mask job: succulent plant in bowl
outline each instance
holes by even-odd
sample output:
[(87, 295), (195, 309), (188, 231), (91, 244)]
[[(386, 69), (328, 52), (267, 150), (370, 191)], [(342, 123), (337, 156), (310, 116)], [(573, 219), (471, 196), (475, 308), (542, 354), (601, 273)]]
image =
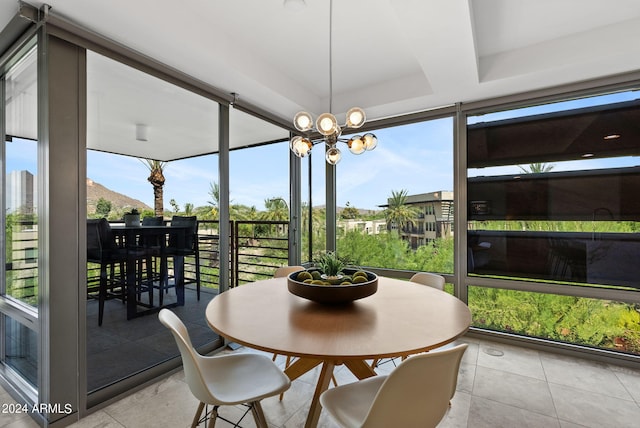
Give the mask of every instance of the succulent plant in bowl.
[(368, 272), (357, 267), (352, 266), (346, 259), (338, 257), (335, 252), (326, 252), (313, 259), (313, 266), (303, 271), (292, 272), (288, 277), (287, 282), (289, 291), (297, 296), (320, 303), (329, 304), (343, 304), (367, 297), (375, 293), (378, 286), (378, 277), (372, 272)]
[(320, 270), (327, 278), (339, 278), (343, 273), (343, 269), (346, 267), (347, 263), (342, 259), (334, 252), (328, 251), (317, 257), (313, 262), (316, 268)]

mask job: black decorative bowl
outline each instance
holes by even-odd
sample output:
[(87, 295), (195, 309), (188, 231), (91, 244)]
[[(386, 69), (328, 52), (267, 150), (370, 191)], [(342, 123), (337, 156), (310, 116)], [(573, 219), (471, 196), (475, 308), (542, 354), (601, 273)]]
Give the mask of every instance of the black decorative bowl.
[[(367, 281), (359, 283), (347, 284), (323, 285), (319, 284), (305, 283), (296, 279), (298, 274), (303, 271), (298, 271), (290, 274), (287, 278), (288, 286), (288, 290), (293, 294), (318, 303), (327, 304), (343, 304), (367, 297), (376, 293), (378, 286), (378, 278), (376, 274), (368, 271), (364, 271), (367, 275)], [(345, 276), (350, 276), (361, 269), (344, 269)], [(314, 271), (311, 268), (309, 272)]]

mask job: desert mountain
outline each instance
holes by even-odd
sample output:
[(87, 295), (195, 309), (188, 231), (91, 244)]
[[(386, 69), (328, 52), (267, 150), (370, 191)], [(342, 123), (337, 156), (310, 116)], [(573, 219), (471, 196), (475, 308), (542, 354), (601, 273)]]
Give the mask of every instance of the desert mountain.
[[(111, 190), (100, 184), (95, 182), (87, 177), (87, 211), (89, 215), (95, 213), (96, 205), (99, 199), (102, 198), (112, 203), (112, 211), (122, 211), (136, 208), (140, 211), (145, 210), (151, 210), (153, 209), (141, 201), (129, 197), (120, 193)], [(149, 191), (152, 195), (152, 189), (149, 185)]]

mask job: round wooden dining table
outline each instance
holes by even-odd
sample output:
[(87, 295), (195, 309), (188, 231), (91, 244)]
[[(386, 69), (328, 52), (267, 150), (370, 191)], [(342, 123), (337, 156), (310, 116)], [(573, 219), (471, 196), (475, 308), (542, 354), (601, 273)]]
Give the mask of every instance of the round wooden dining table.
[(343, 364), (360, 380), (377, 374), (366, 360), (387, 357), (406, 356), (430, 350), (454, 341), (468, 330), (471, 320), (470, 311), (464, 303), (448, 293), (420, 284), (383, 277), (379, 277), (378, 290), (374, 295), (347, 304), (327, 305), (313, 302), (289, 293), (286, 277), (253, 282), (234, 288), (215, 297), (206, 307), (206, 319), (212, 329), (229, 340), (252, 348), (278, 354), (299, 357), (284, 371), (292, 381), (320, 364), (322, 366), (305, 426), (313, 428), (317, 425), (321, 410), (319, 397), (328, 387), (335, 366)]

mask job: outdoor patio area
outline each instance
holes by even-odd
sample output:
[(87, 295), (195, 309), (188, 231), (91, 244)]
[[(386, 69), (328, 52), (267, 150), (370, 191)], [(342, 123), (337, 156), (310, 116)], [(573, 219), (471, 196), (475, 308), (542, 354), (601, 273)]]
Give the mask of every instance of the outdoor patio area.
[[(492, 342), (465, 337), (462, 341), (470, 344), (462, 362), (457, 391), (450, 410), (439, 426), (444, 427), (599, 427), (633, 427), (640, 418), (640, 371)], [(124, 399), (114, 403), (90, 415), (72, 426), (76, 428), (105, 427), (188, 427), (198, 404), (184, 381), (183, 372), (180, 371)], [(271, 427), (295, 428), (303, 426), (318, 371), (293, 382), (282, 403), (274, 397), (263, 401), (263, 408)], [(37, 424), (24, 415), (3, 415), (1, 426), (37, 427)], [(342, 384), (356, 380), (342, 366), (336, 370), (337, 381)], [(220, 414), (231, 419), (239, 417), (243, 408), (223, 408)], [(337, 427), (323, 412), (319, 427), (332, 428)], [(240, 426), (255, 427), (251, 415), (247, 415)], [(392, 370), (392, 364), (386, 363), (379, 368), (380, 373)], [(12, 401), (4, 391), (0, 391), (0, 402)], [(219, 420), (216, 426), (232, 426)], [(237, 352), (254, 352), (241, 347)]]
[[(102, 326), (98, 326), (98, 301), (90, 298), (87, 302), (87, 336), (88, 390), (93, 391), (119, 381), (138, 372), (178, 355), (178, 350), (170, 333), (158, 320), (157, 311), (129, 320), (126, 316), (126, 306), (120, 299), (112, 299), (105, 302), (105, 318)], [(206, 305), (216, 295), (216, 291), (208, 288), (203, 288), (198, 302), (194, 287), (187, 286), (185, 290), (185, 305), (172, 308), (184, 321), (189, 328), (194, 346), (198, 347), (218, 339), (218, 335), (213, 332), (207, 325), (204, 315)], [(165, 304), (175, 303), (177, 293), (173, 289), (164, 296)], [(138, 308), (142, 311), (146, 309), (143, 306)]]

